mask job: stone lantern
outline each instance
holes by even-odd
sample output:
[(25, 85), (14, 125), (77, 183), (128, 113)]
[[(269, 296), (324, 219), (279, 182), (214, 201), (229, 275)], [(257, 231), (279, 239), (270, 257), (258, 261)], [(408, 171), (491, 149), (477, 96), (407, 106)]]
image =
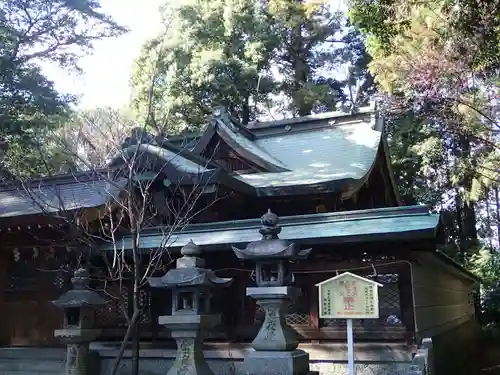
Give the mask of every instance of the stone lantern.
[(60, 338), (61, 342), (67, 344), (66, 375), (88, 375), (90, 363), (89, 352), (89, 343), (99, 336), (100, 330), (95, 328), (95, 309), (107, 303), (95, 292), (87, 289), (89, 284), (89, 272), (85, 269), (78, 269), (74, 274), (72, 279), (73, 289), (63, 294), (57, 300), (50, 302), (64, 311), (64, 323), (62, 329), (55, 330), (55, 336)]
[(159, 316), (159, 323), (171, 330), (172, 337), (176, 340), (178, 348), (176, 360), (166, 375), (175, 375), (181, 373), (185, 375), (214, 375), (203, 356), (203, 334), (222, 322), (220, 314), (212, 314), (210, 311), (211, 291), (213, 287), (228, 287), (233, 280), (229, 278), (218, 278), (212, 270), (203, 268), (206, 262), (200, 257), (201, 253), (200, 247), (191, 241), (181, 249), (182, 257), (176, 260), (176, 268), (170, 270), (162, 277), (149, 279), (150, 286), (156, 288), (168, 288), (172, 290), (172, 315)]
[(289, 264), (293, 261), (306, 258), (312, 249), (300, 250), (295, 244), (278, 238), (281, 229), (278, 216), (269, 211), (261, 217), (262, 226), (259, 231), (262, 236), (261, 240), (250, 243), (245, 249), (232, 248), (238, 258), (245, 261), (256, 261), (256, 287), (247, 287), (247, 296), (254, 298), (263, 309), (265, 313), (264, 321), (251, 346), (256, 350), (249, 353), (244, 362), (244, 370), (247, 375), (284, 375), (309, 374), (309, 355), (304, 351), (297, 349), (298, 343), (294, 330), (288, 326), (285, 320), (287, 310), (293, 301), (299, 296), (300, 290), (291, 285), (293, 279)]

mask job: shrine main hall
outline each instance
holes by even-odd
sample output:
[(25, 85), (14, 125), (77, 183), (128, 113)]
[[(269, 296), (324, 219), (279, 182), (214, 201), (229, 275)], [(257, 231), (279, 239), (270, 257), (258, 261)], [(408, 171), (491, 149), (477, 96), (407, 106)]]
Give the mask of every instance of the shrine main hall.
[[(441, 251), (447, 240), (441, 228), (440, 214), (414, 202), (403, 202), (391, 166), (383, 119), (373, 108), (362, 108), (352, 113), (334, 112), (269, 122), (258, 122), (243, 126), (221, 107), (215, 109), (200, 134), (172, 137), (147, 134), (129, 136), (120, 149), (120, 155), (140, 155), (140, 171), (134, 175), (135, 185), (131, 185), (121, 158), (112, 158), (107, 168), (54, 176), (22, 184), (5, 182), (0, 191), (0, 374), (55, 374), (65, 361), (65, 348), (53, 333), (63, 325), (63, 313), (50, 304), (70, 288), (75, 263), (83, 256), (90, 267), (90, 287), (108, 302), (95, 312), (100, 333), (90, 345), (100, 365), (100, 373), (104, 375), (117, 354), (127, 328), (126, 314), (132, 312), (133, 298), (132, 278), (125, 272), (119, 279), (106, 277), (106, 260), (112, 262), (117, 249), (128, 258), (135, 245), (146, 268), (151, 262), (151, 254), (159, 254), (155, 278), (174, 268), (182, 248), (192, 241), (200, 250), (204, 265), (220, 279), (233, 279), (230, 285), (214, 293), (210, 308), (221, 316), (221, 323), (211, 329), (204, 343), (205, 357), (216, 374), (242, 373), (241, 366), (264, 320), (264, 310), (245, 291), (256, 285), (255, 262), (239, 259), (233, 250), (262, 239), (262, 216), (269, 210), (279, 218), (279, 239), (311, 251), (306, 258), (289, 261), (290, 284), (301, 291), (285, 313), (286, 324), (296, 332), (300, 348), (309, 354), (310, 368), (323, 374), (344, 374), (347, 365), (346, 320), (321, 318), (317, 284), (346, 271), (382, 285), (378, 290), (379, 318), (353, 321), (357, 374), (405, 374), (425, 339), (431, 339), (436, 374), (472, 374), (469, 361), (479, 328), (473, 294), (479, 280)], [(170, 290), (152, 288), (145, 281), (140, 288), (140, 374), (165, 374), (177, 354), (170, 330), (159, 324), (157, 319), (172, 310)], [(92, 250), (84, 246), (83, 237), (99, 238), (120, 209), (122, 196), (138, 194), (135, 187), (148, 180), (148, 225), (142, 228), (137, 242), (126, 225), (115, 233), (113, 241), (94, 241)], [(193, 214), (186, 225), (176, 227), (176, 217), (168, 207), (183, 207), (188, 201)], [(119, 374), (130, 372), (132, 350), (126, 349)], [(70, 218), (78, 218), (81, 232)]]

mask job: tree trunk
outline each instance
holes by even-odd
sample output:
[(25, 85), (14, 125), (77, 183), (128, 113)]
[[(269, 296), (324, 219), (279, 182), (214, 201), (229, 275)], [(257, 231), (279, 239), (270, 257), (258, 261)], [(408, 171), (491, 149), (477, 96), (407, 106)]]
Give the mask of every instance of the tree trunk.
[[(139, 323), (140, 319), (136, 319), (136, 321), (134, 325), (133, 324), (132, 335), (132, 369), (131, 374), (134, 375), (139, 375), (139, 347), (140, 349), (139, 342)], [(137, 315), (139, 318), (140, 314), (140, 311), (137, 311)]]
[(459, 189), (456, 188), (455, 191), (456, 196), (455, 197), (455, 202), (456, 218), (458, 233), (459, 249), (459, 253), (460, 261), (462, 261), (465, 253), (466, 245), (466, 238), (464, 224), (463, 220), (462, 205), (462, 200)]
[(312, 105), (310, 104), (310, 100), (305, 100), (304, 93), (304, 89), (308, 82), (309, 70), (303, 49), (304, 42), (302, 35), (302, 25), (293, 26), (292, 33), (291, 49), (289, 49), (290, 57), (293, 62), (294, 78), (291, 95), (294, 106), (299, 116), (303, 116), (310, 115), (312, 110)]
[[(249, 95), (246, 99), (244, 104), (243, 105), (241, 116), (242, 125), (248, 125), (249, 121), (250, 123), (251, 110), (249, 100)], [(256, 95), (257, 96), (258, 92)]]
[[(474, 203), (469, 200), (463, 200), (462, 198), (461, 216), (463, 235), (465, 241), (463, 249), (467, 252), (473, 247), (477, 246), (478, 242), (477, 227), (476, 228), (477, 222)], [(465, 160), (471, 158), (471, 146), (470, 139), (464, 135), (460, 140), (460, 150), (459, 148), (460, 157)], [(470, 192), (472, 189), (473, 175), (473, 171), (467, 171), (462, 182), (466, 192)]]
[(137, 237), (137, 239), (132, 247), (134, 267), (134, 276), (133, 299), (133, 307), (134, 315), (138, 316), (132, 330), (132, 370), (131, 375), (139, 375), (139, 324), (140, 308), (139, 304), (140, 296), (140, 288), (139, 283), (141, 275), (140, 272), (140, 259), (138, 255), (138, 250), (136, 245), (139, 243), (139, 231), (135, 231), (133, 239)]
[(474, 203), (470, 202), (465, 202), (463, 206), (463, 221), (466, 239), (468, 248), (472, 247), (477, 245), (478, 236), (477, 233), (477, 229), (476, 225), (477, 223), (477, 219), (475, 211), (475, 207)]
[(496, 219), (497, 233), (498, 245), (500, 248), (500, 198), (499, 189), (497, 186), (495, 189), (495, 193), (496, 213)]
[(486, 192), (486, 198), (485, 205), (486, 203), (487, 223), (487, 227), (488, 225), (487, 232), (486, 232), (488, 236), (489, 248), (490, 252), (493, 252), (494, 247), (493, 244), (493, 237), (491, 217), (490, 200), (490, 193), (491, 193), (489, 189), (487, 189)]
[(109, 372), (108, 375), (115, 375), (118, 369), (118, 367), (129, 340), (133, 332), (134, 327), (139, 318), (139, 314), (134, 312), (133, 316), (130, 320), (128, 325), (127, 330), (121, 344), (119, 351)]

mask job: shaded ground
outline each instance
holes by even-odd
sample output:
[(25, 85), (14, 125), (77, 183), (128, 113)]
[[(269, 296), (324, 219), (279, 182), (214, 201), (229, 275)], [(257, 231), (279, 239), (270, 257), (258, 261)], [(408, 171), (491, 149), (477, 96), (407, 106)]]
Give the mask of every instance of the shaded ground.
[(480, 358), (481, 369), (478, 375), (500, 375), (500, 342), (493, 342), (489, 340), (481, 343)]

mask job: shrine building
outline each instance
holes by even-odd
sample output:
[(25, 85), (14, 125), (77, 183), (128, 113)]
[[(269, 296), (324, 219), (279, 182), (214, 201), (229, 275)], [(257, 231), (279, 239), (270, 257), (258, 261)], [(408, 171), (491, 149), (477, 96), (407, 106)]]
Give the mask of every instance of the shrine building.
[[(463, 358), (464, 351), (474, 344), (478, 330), (474, 293), (479, 280), (440, 251), (445, 240), (440, 223), (440, 215), (421, 205), (406, 205), (401, 201), (391, 167), (383, 120), (373, 108), (362, 108), (353, 113), (332, 112), (284, 120), (241, 125), (221, 107), (215, 109), (202, 133), (178, 137), (132, 136), (122, 145), (122, 154), (142, 153), (141, 173), (133, 178), (151, 181), (148, 228), (142, 228), (138, 248), (146, 267), (150, 260), (148, 254), (162, 250), (162, 272), (173, 266), (181, 248), (191, 240), (202, 249), (206, 264), (217, 276), (235, 278), (231, 286), (215, 294), (212, 309), (222, 314), (222, 324), (211, 332), (205, 344), (207, 360), (221, 373), (229, 366), (238, 367), (262, 323), (263, 312), (244, 291), (255, 282), (252, 265), (238, 260), (232, 249), (260, 239), (260, 218), (269, 209), (279, 217), (282, 230), (279, 236), (311, 251), (307, 259), (292, 264), (293, 282), (302, 292), (286, 315), (286, 321), (298, 334), (301, 348), (310, 353), (311, 366), (322, 374), (334, 373), (347, 364), (346, 320), (319, 318), (318, 284), (345, 271), (368, 278), (382, 285), (378, 291), (379, 318), (354, 321), (355, 359), (366, 367), (366, 373), (400, 374), (411, 362), (423, 339), (432, 339), (437, 374), (466, 374), (466, 360), (452, 364), (438, 358)], [(120, 157), (114, 157), (106, 169), (62, 175), (30, 182), (28, 186), (7, 182), (0, 191), (0, 373), (8, 374), (15, 361), (29, 364), (33, 355), (55, 363), (64, 356), (64, 349), (53, 334), (62, 324), (62, 314), (48, 303), (69, 288), (70, 266), (83, 257), (93, 265), (95, 290), (107, 289), (109, 304), (97, 311), (101, 335), (92, 345), (105, 369), (117, 353), (127, 325), (121, 308), (131, 308), (132, 291), (130, 278), (106, 280), (102, 258), (112, 259), (117, 250), (132, 251), (133, 239), (126, 227), (118, 231), (113, 241), (97, 241), (98, 251), (79, 245), (75, 238), (99, 235), (104, 221), (109, 220), (111, 202), (119, 200), (127, 186), (127, 177), (120, 169)], [(148, 374), (165, 374), (165, 368), (175, 357), (175, 348), (167, 330), (157, 324), (157, 316), (167, 314), (170, 298), (165, 291), (151, 290), (146, 284), (140, 289), (142, 313), (140, 318), (141, 368)], [(178, 206), (191, 202), (193, 215), (188, 224), (177, 228), (166, 201)], [(67, 220), (76, 217), (79, 221), (80, 233)], [(196, 190), (196, 200), (188, 195)], [(131, 355), (126, 350), (124, 362)]]

